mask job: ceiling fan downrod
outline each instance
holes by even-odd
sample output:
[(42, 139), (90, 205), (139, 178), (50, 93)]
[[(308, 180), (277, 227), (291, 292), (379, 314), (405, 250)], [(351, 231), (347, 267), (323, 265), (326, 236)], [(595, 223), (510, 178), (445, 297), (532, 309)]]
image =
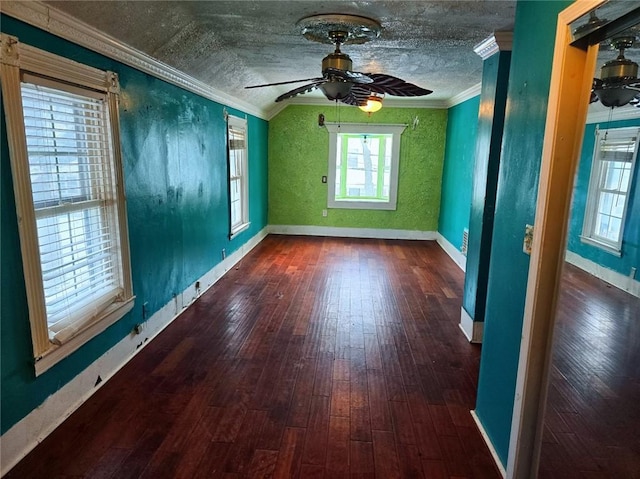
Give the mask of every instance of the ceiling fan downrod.
[(348, 32), (338, 31), (329, 31), (329, 36), (335, 45), (335, 51), (322, 59), (322, 73), (324, 74), (328, 68), (333, 68), (338, 70), (347, 71), (352, 70), (352, 60), (348, 55), (341, 52), (340, 45), (344, 43), (348, 36)]

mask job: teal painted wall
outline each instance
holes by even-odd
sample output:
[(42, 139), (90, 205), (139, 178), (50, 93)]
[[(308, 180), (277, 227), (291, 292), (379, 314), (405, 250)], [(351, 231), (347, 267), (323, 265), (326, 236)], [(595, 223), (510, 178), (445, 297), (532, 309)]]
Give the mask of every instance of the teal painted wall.
[(530, 257), (521, 251), (526, 223), (532, 224), (534, 220), (554, 44), (557, 14), (572, 2), (555, 2), (519, 1), (517, 4), (505, 125), (498, 186), (482, 350), (476, 408), (476, 412), (502, 463), (506, 464), (513, 407), (529, 262)]
[[(614, 255), (594, 246), (581, 242), (579, 237), (582, 232), (594, 149), (594, 135), (597, 124), (587, 124), (576, 179), (573, 195), (569, 227), (568, 249), (584, 258), (624, 275), (629, 275), (632, 267), (640, 271), (640, 195), (639, 191), (640, 175), (640, 165), (636, 164), (632, 186), (630, 193), (620, 257)], [(600, 129), (640, 126), (640, 119), (627, 120), (599, 123)], [(640, 274), (635, 278), (640, 280)]]
[(443, 171), (440, 214), (438, 230), (456, 249), (461, 250), (463, 230), (469, 226), (469, 220), (473, 175), (480, 97), (479, 95), (451, 108), (448, 111), (445, 152)]
[[(92, 66), (117, 72), (121, 82), (120, 120), (134, 291), (137, 297), (132, 312), (38, 378), (34, 376), (26, 299), (4, 118), (0, 113), (2, 174), (0, 178), (2, 282), (1, 294), (1, 429), (3, 433), (44, 401), (130, 332), (135, 324), (142, 320), (142, 304), (147, 301), (150, 315), (220, 262), (223, 247), (228, 255), (267, 225), (267, 151), (268, 125), (265, 121), (248, 116), (249, 130), (250, 228), (230, 241), (228, 237), (228, 209), (225, 135), (226, 131), (222, 105), (190, 93), (10, 18), (2, 15), (2, 32), (17, 36), (22, 42)], [(230, 113), (245, 117), (241, 112), (229, 108)]]
[(329, 135), (326, 129), (318, 126), (318, 114), (323, 113), (327, 122), (336, 121), (336, 106), (328, 103), (327, 106), (312, 106), (290, 105), (269, 122), (269, 224), (280, 225), (310, 225), (330, 227), (347, 227), (433, 231), (437, 230), (440, 207), (440, 198), (447, 116), (447, 110), (392, 108), (385, 107), (369, 117), (358, 109), (344, 106), (339, 109), (340, 120), (345, 123), (402, 123), (411, 125), (415, 117), (419, 116), (419, 126), (414, 130), (409, 126), (402, 134), (399, 170), (397, 211), (329, 209), (327, 217), (322, 217), (322, 210), (327, 208), (327, 185), (321, 182), (322, 175), (328, 175), (328, 157)]
[(472, 319), (479, 322), (484, 321), (489, 268), (490, 261), (498, 175), (501, 158), (501, 147), (504, 124), (511, 52), (504, 51), (493, 55), (484, 61), (483, 67), (482, 86), (475, 154), (472, 195), (469, 223), (469, 238), (462, 306)]

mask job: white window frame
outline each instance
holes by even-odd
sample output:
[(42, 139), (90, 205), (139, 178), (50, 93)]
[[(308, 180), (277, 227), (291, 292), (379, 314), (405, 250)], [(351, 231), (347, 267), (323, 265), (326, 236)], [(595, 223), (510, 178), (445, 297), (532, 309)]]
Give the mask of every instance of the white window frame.
[[(628, 127), (626, 128), (604, 129), (596, 129), (594, 148), (584, 219), (582, 233), (580, 237), (582, 242), (602, 249), (617, 256), (621, 256), (621, 250), (629, 201), (629, 196), (633, 184), (635, 167), (637, 160), (640, 137), (640, 127)], [(605, 172), (605, 167), (600, 146), (605, 138), (610, 139), (622, 139), (635, 140), (635, 144), (631, 162), (629, 185), (625, 197), (618, 241), (613, 241), (599, 235), (595, 232), (596, 227), (600, 194), (607, 191), (603, 186), (603, 176)]]
[[(230, 115), (227, 118), (228, 157), (229, 165), (228, 164), (229, 204), (229, 214), (230, 238), (232, 238), (250, 226), (249, 215), (249, 204), (248, 191), (249, 187), (248, 170), (248, 130), (246, 118), (242, 118)], [(233, 153), (231, 141), (233, 128), (244, 132), (244, 148), (240, 149), (235, 149), (242, 151), (239, 162), (236, 166), (235, 170), (238, 174), (234, 177), (231, 176), (231, 162), (236, 160)], [(238, 221), (234, 221), (232, 212), (233, 206), (231, 196), (232, 183), (235, 181), (239, 182), (240, 188), (241, 216)]]
[[(16, 37), (2, 34), (0, 39), (1, 57), (0, 64), (1, 82), (19, 231), (34, 356), (35, 374), (39, 375), (67, 356), (114, 323), (132, 309), (134, 301), (132, 286), (123, 174), (120, 147), (118, 105), (119, 85), (116, 73), (96, 69), (27, 45), (19, 43)], [(115, 221), (110, 232), (115, 233), (116, 266), (119, 270), (118, 295), (107, 303), (93, 304), (91, 308), (83, 309), (76, 320), (61, 332), (50, 331), (47, 322), (34, 202), (32, 194), (21, 94), (21, 83), (23, 77), (48, 79), (84, 91), (97, 92), (105, 97), (110, 130), (110, 156), (108, 160), (114, 175), (115, 202), (114, 215)]]
[[(382, 210), (396, 210), (398, 186), (400, 150), (401, 136), (407, 125), (399, 124), (370, 124), (348, 123), (325, 123), (329, 136), (328, 181), (328, 197), (327, 204), (328, 208), (355, 209)], [(359, 200), (349, 199), (336, 199), (336, 190), (337, 162), (338, 154), (337, 147), (339, 134), (392, 134), (391, 165), (390, 173), (389, 196), (388, 202), (372, 199)]]

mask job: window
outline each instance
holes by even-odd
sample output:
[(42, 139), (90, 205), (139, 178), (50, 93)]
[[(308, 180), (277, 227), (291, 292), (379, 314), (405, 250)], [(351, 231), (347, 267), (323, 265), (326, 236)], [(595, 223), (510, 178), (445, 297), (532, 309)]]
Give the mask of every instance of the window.
[(629, 193), (633, 176), (634, 165), (637, 154), (640, 129), (636, 128), (622, 128), (607, 130), (597, 130), (582, 236), (582, 241), (595, 245), (615, 254), (620, 254)]
[(117, 101), (118, 83), (115, 74), (94, 69), (18, 43), (15, 38), (2, 35), (3, 53), (9, 48), (12, 54), (2, 58), (2, 83), (23, 261), (37, 375), (129, 312), (133, 304), (122, 174), (119, 146)]
[(248, 209), (248, 185), (247, 130), (247, 120), (228, 115), (228, 147), (229, 181), (230, 225), (230, 235), (232, 237), (245, 229), (249, 226)]
[(326, 124), (330, 139), (329, 152), (329, 170), (328, 207), (335, 208), (367, 209), (396, 210), (400, 141), (400, 137), (406, 125), (336, 124)]

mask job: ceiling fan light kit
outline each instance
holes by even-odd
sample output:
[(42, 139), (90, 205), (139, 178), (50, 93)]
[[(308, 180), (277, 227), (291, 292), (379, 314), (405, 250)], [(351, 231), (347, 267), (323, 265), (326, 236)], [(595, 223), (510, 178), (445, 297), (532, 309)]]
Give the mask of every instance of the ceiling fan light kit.
[(312, 91), (317, 88), (321, 90), (327, 99), (365, 108), (371, 103), (368, 112), (378, 111), (382, 105), (382, 96), (386, 94), (407, 97), (429, 95), (431, 91), (392, 76), (380, 73), (363, 73), (352, 71), (352, 59), (340, 49), (342, 45), (365, 43), (378, 37), (383, 27), (375, 20), (361, 16), (338, 14), (322, 14), (303, 18), (297, 24), (303, 36), (308, 40), (335, 45), (335, 51), (323, 57), (321, 77), (302, 80), (295, 80), (250, 86), (245, 88), (255, 88), (307, 81), (312, 82), (278, 96), (275, 101), (279, 102)]
[(359, 109), (369, 114), (379, 111), (382, 107), (382, 97), (377, 94), (373, 93), (368, 97), (365, 105), (359, 105)]

